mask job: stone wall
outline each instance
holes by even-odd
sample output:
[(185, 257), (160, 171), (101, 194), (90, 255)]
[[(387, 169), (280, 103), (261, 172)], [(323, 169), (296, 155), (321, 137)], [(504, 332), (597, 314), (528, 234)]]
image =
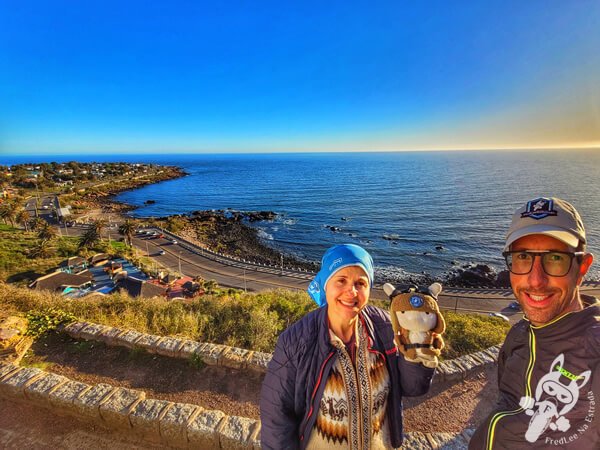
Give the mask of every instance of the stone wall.
[[(195, 357), (201, 358), (204, 363), (238, 369), (249, 369), (264, 373), (272, 357), (271, 353), (257, 352), (218, 344), (204, 343), (186, 339), (145, 334), (130, 330), (125, 330), (113, 327), (85, 322), (75, 322), (65, 327), (63, 331), (68, 333), (72, 338), (99, 341), (111, 346), (121, 346), (129, 348), (139, 348), (151, 353), (172, 357), (188, 359)], [(488, 349), (451, 360), (440, 362), (433, 382), (455, 380), (464, 378), (473, 371), (485, 365), (496, 363), (500, 346), (495, 346)]]
[[(145, 392), (102, 384), (89, 385), (35, 368), (24, 368), (14, 364), (0, 362), (0, 396), (13, 400), (20, 400), (33, 403), (61, 415), (69, 415), (119, 431), (135, 435), (142, 441), (178, 448), (233, 449), (260, 449), (260, 421), (237, 416), (229, 416), (218, 410), (207, 410), (199, 406), (146, 398)], [(171, 357), (184, 358), (200, 357), (206, 364), (264, 372), (271, 358), (271, 354), (171, 337), (162, 337), (85, 322), (78, 322), (66, 326), (63, 331), (75, 338), (100, 341), (110, 345), (144, 349), (149, 352)], [(463, 378), (472, 371), (481, 366), (497, 361), (498, 347), (493, 347), (484, 351), (441, 363), (434, 380), (454, 380)], [(466, 449), (470, 434), (468, 430), (462, 433), (407, 433), (404, 448), (417, 449), (432, 449), (443, 448)]]

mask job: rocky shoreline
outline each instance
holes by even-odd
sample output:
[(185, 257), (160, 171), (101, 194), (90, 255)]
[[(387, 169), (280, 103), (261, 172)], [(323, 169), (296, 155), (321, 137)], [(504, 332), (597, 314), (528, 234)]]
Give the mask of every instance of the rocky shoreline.
[[(306, 261), (280, 251), (270, 246), (259, 235), (259, 231), (251, 224), (273, 220), (279, 215), (273, 211), (238, 211), (230, 209), (195, 211), (190, 214), (182, 214), (163, 217), (149, 217), (136, 219), (142, 224), (160, 226), (179, 235), (201, 247), (261, 264), (280, 267), (283, 263), (284, 267), (314, 271), (318, 270), (319, 261)], [(435, 277), (430, 274), (392, 274), (383, 270), (376, 271), (376, 278), (378, 283), (390, 282), (400, 284), (428, 285), (435, 281), (441, 282), (444, 286), (490, 288), (505, 288), (509, 286), (507, 271), (496, 272), (490, 265), (469, 263), (460, 266), (456, 265), (440, 276)], [(135, 206), (116, 201), (115, 196), (119, 193), (149, 184), (177, 178), (188, 175), (179, 167), (166, 167), (162, 177), (132, 183), (123, 188), (118, 186), (112, 187), (105, 192), (94, 193), (86, 197), (87, 205), (101, 207), (103, 211), (119, 214), (123, 219), (132, 218), (127, 214), (136, 209)]]

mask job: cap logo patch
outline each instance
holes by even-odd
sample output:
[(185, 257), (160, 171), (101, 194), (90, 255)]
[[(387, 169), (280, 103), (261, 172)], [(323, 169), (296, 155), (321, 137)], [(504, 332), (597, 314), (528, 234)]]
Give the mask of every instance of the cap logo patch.
[(318, 294), (320, 291), (319, 283), (315, 280), (313, 280), (310, 284), (308, 288), (308, 292), (312, 294)]
[(553, 201), (549, 199), (545, 198), (540, 198), (529, 201), (527, 204), (525, 212), (521, 213), (521, 218), (526, 218), (528, 217), (537, 220), (545, 218), (551, 216), (556, 216), (558, 212), (553, 209)]
[(329, 271), (331, 271), (333, 268), (342, 263), (342, 258), (337, 258), (339, 259), (334, 260), (329, 267)]
[(424, 305), (423, 304), (424, 302), (422, 298), (418, 296), (412, 296), (409, 301), (412, 306), (416, 308), (419, 308)]

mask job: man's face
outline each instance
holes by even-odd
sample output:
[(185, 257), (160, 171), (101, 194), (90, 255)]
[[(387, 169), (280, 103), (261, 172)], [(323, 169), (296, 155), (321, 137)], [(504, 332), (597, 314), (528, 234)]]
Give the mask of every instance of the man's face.
[[(524, 275), (516, 275), (510, 272), (510, 278), (512, 289), (526, 316), (535, 325), (542, 325), (568, 312), (580, 310), (582, 307), (577, 288), (591, 264), (593, 259), (591, 254), (586, 254), (581, 264), (574, 258), (570, 270), (565, 276), (557, 277), (548, 275), (544, 272), (540, 256), (535, 258), (531, 272)], [(519, 239), (512, 244), (511, 250), (545, 251), (550, 250), (566, 252), (573, 251), (566, 244), (554, 238), (543, 235), (530, 235)]]

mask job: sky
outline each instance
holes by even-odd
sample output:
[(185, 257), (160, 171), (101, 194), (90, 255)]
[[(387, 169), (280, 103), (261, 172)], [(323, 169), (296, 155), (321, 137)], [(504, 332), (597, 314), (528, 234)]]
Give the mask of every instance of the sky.
[(316, 151), (385, 151), (467, 149), (600, 147), (600, 4), (599, 0), (463, 1), (329, 1), (325, 2), (239, 1), (43, 1), (3, 0), (0, 9), (0, 154), (201, 153)]

